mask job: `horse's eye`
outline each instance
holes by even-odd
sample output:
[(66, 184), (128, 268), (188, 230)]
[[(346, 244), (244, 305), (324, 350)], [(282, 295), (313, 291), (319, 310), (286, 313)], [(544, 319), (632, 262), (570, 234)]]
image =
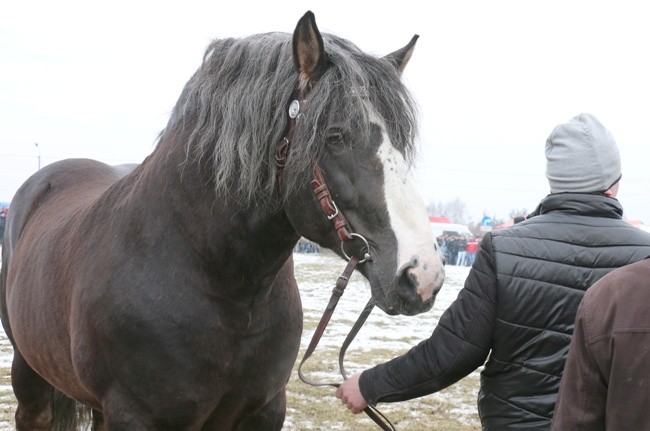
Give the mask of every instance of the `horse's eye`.
[(344, 142), (344, 135), (342, 130), (338, 129), (334, 129), (327, 132), (326, 137), (327, 141), (332, 144), (336, 144)]

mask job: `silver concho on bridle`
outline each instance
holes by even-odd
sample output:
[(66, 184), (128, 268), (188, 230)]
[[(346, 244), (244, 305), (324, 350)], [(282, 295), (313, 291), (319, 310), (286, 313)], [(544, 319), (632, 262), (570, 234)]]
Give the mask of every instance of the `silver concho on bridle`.
[(300, 104), (298, 100), (293, 100), (290, 105), (288, 111), (289, 117), (293, 119), (295, 119), (298, 117), (300, 109)]

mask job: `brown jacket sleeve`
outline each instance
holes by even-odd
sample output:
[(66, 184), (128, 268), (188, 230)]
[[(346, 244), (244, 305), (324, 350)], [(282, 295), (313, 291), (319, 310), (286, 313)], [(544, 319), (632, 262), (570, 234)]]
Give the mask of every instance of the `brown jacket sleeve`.
[(606, 430), (627, 431), (650, 430), (650, 345), (650, 315), (647, 308), (650, 303), (650, 260), (646, 259), (612, 271), (589, 288), (580, 305), (576, 318), (575, 328), (561, 382), (559, 395), (554, 414), (552, 429), (557, 431)]
[(605, 405), (607, 394), (607, 388), (601, 377), (600, 371), (591, 348), (588, 331), (589, 325), (587, 321), (590, 314), (586, 311), (591, 305), (591, 298), (586, 296), (578, 309), (575, 327), (566, 364), (564, 370), (553, 419), (552, 431), (579, 431), (583, 430), (596, 431), (605, 429)]

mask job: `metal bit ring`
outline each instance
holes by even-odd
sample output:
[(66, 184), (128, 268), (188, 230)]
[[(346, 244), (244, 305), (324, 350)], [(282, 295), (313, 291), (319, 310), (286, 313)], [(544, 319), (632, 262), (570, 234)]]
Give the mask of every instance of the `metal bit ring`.
[[(359, 264), (364, 263), (367, 261), (372, 260), (369, 252), (370, 252), (369, 244), (367, 240), (362, 236), (356, 233), (352, 233), (350, 234), (353, 238), (355, 237), (360, 239), (364, 242), (366, 251), (362, 259), (358, 262)], [(344, 249), (345, 242), (341, 241), (341, 250), (343, 254), (348, 261), (350, 260), (350, 256), (346, 253), (345, 248)]]

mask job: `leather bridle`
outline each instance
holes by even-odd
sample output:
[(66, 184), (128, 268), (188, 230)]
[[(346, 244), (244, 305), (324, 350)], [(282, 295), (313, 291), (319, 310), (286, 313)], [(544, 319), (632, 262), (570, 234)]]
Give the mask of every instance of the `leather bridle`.
[[(354, 237), (346, 218), (338, 209), (332, 197), (317, 161), (312, 161), (312, 175), (311, 186), (323, 212), (333, 225), (338, 234), (339, 239), (343, 242), (351, 241)], [(289, 117), (286, 136), (276, 144), (275, 158), (276, 166), (276, 179), (280, 185), (282, 182), (282, 173), (286, 164), (291, 142), (292, 140), (296, 122), (300, 114), (300, 102), (294, 99), (291, 103), (288, 111)]]
[[(313, 160), (311, 186), (323, 212), (336, 231), (341, 242), (341, 249), (344, 256), (348, 259), (348, 263), (342, 275), (338, 278), (327, 306), (298, 367), (298, 373), (301, 380), (312, 386), (326, 386), (339, 387), (341, 383), (327, 382), (317, 382), (305, 376), (302, 371), (302, 366), (315, 350), (346, 287), (353, 272), (358, 264), (362, 264), (371, 259), (369, 244), (364, 237), (352, 231), (346, 218), (336, 205), (329, 190), (317, 161)], [(276, 144), (275, 156), (276, 168), (276, 180), (280, 187), (282, 183), (282, 173), (285, 168), (297, 120), (300, 115), (300, 104), (299, 100), (292, 100), (288, 112), (289, 118), (285, 137)], [(371, 297), (344, 342), (339, 353), (339, 369), (344, 380), (348, 380), (343, 363), (346, 350), (370, 314), (375, 304)], [(383, 431), (395, 431), (393, 424), (380, 412), (372, 406), (367, 406), (364, 411)], [(347, 254), (344, 245), (354, 240), (356, 238), (363, 240), (365, 253), (362, 257)]]

